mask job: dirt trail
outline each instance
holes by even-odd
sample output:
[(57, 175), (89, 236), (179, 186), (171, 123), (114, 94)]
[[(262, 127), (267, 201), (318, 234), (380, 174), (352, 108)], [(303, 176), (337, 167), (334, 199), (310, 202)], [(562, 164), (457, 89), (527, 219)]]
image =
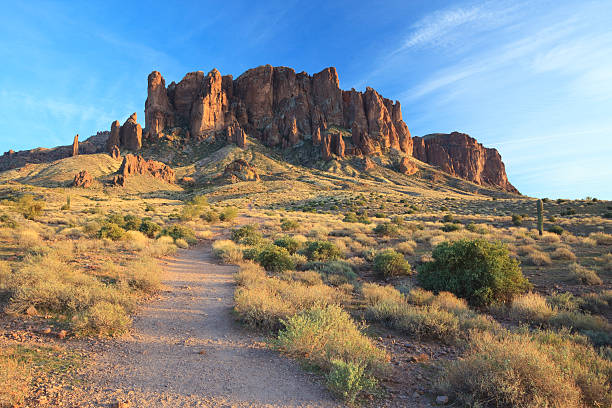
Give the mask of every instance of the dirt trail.
[(165, 283), (170, 290), (162, 299), (149, 305), (135, 318), (132, 338), (113, 341), (105, 345), (103, 351), (92, 357), (93, 362), (84, 373), (86, 387), (84, 401), (80, 401), (81, 407), (100, 407), (115, 401), (129, 401), (132, 407), (339, 407), (325, 389), (295, 363), (262, 346), (262, 339), (243, 330), (232, 316), (233, 283), (232, 277), (235, 267), (219, 265), (213, 261), (210, 248), (201, 246), (194, 249), (180, 250), (175, 257), (166, 261)]

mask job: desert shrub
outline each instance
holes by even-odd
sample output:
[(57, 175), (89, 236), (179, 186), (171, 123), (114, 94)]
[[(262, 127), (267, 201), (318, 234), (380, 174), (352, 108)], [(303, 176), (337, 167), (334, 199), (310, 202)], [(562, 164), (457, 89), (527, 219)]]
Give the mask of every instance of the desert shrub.
[(412, 271), (410, 265), (403, 255), (392, 249), (387, 249), (377, 253), (374, 259), (374, 271), (380, 276), (385, 279), (396, 276), (409, 275)]
[(367, 216), (366, 214), (359, 214), (359, 215), (354, 212), (347, 212), (344, 217), (343, 222), (358, 223), (368, 224), (371, 222)]
[(188, 202), (184, 206), (179, 217), (180, 219), (185, 221), (192, 220), (196, 218), (201, 216), (202, 214), (207, 208), (209, 206), (207, 198), (203, 195), (198, 195)]
[(540, 266), (546, 266), (551, 264), (552, 262), (549, 255), (541, 251), (538, 250), (534, 250), (527, 255), (527, 259), (531, 265)]
[[(600, 293), (592, 293), (586, 294), (582, 297), (580, 305), (581, 308), (590, 312), (595, 313), (604, 313), (609, 310), (612, 306), (612, 290), (605, 290)], [(1, 286), (1, 279), (0, 281), (0, 288)]]
[(153, 257), (161, 257), (169, 255), (175, 253), (177, 248), (174, 243), (174, 239), (168, 236), (161, 236), (151, 243), (148, 248), (146, 248), (143, 255), (147, 255)]
[(306, 255), (309, 260), (314, 261), (324, 261), (340, 259), (343, 256), (339, 248), (331, 242), (327, 241), (317, 240), (315, 241), (307, 241), (305, 249), (303, 251), (304, 255)]
[(128, 330), (131, 324), (131, 320), (122, 306), (105, 301), (102, 301), (94, 305), (85, 312), (83, 318), (78, 321), (76, 328), (81, 334), (95, 334), (105, 336), (112, 336), (123, 333)]
[(396, 236), (399, 234), (399, 230), (397, 226), (397, 225), (390, 223), (381, 223), (376, 226), (373, 230), (374, 233), (381, 236)]
[(556, 259), (569, 260), (575, 260), (576, 258), (575, 254), (568, 248), (564, 247), (558, 247), (552, 254), (552, 258)]
[(231, 239), (235, 242), (246, 245), (256, 245), (260, 243), (263, 237), (255, 225), (249, 224), (250, 225), (245, 225), (236, 229), (232, 230)]
[(175, 241), (178, 239), (183, 239), (190, 244), (194, 244), (198, 242), (195, 235), (195, 231), (188, 227), (183, 225), (176, 224), (169, 227), (163, 229), (160, 234), (163, 236), (168, 236), (172, 237)]
[(126, 231), (123, 237), (124, 245), (126, 249), (136, 251), (141, 251), (145, 249), (148, 243), (148, 238), (142, 233), (138, 231), (130, 230)]
[(415, 304), (421, 306), (426, 305), (430, 305), (435, 297), (435, 295), (430, 291), (425, 290), (421, 288), (412, 288), (406, 295), (406, 300), (410, 303)]
[(400, 226), (405, 224), (405, 220), (403, 217), (396, 215), (390, 218), (392, 223)]
[(521, 215), (517, 214), (513, 214), (512, 217), (512, 221), (513, 225), (517, 226), (521, 226), (523, 221), (523, 217)]
[(9, 348), (0, 347), (0, 407), (5, 408), (21, 406), (24, 402), (25, 398), (28, 394), (31, 377), (30, 371), (26, 364), (13, 356)]
[(19, 245), (25, 248), (33, 248), (42, 244), (42, 239), (37, 231), (30, 229), (19, 230), (16, 234), (16, 238)]
[(33, 220), (37, 217), (41, 215), (44, 209), (45, 205), (44, 201), (37, 199), (31, 194), (27, 194), (20, 197), (17, 201), (15, 205), (17, 210), (27, 219)]
[(326, 376), (327, 386), (330, 390), (339, 396), (350, 404), (354, 404), (360, 393), (364, 392), (368, 393), (372, 392), (376, 389), (377, 383), (376, 379), (367, 373), (366, 369), (363, 365), (353, 362), (346, 362), (336, 359), (331, 361), (331, 367), (329, 372)]
[(294, 272), (292, 276), (294, 280), (305, 284), (309, 286), (324, 284), (321, 277), (321, 274), (315, 271), (309, 270), (305, 271), (298, 271)]
[(454, 218), (452, 214), (447, 214), (443, 216), (442, 221), (444, 223), (452, 223), (454, 222)]
[(561, 227), (557, 225), (554, 225), (547, 228), (547, 230), (548, 232), (553, 233), (558, 235), (562, 235), (564, 231), (565, 230)]
[(480, 234), (485, 234), (488, 232), (486, 228), (484, 226), (471, 222), (466, 225), (466, 228), (468, 231)]
[(284, 248), (273, 245), (268, 245), (261, 250), (256, 259), (258, 263), (264, 267), (267, 271), (276, 272), (281, 272), (286, 270), (295, 269), (295, 264), (289, 252)]
[(279, 237), (274, 241), (274, 245), (285, 248), (290, 254), (294, 254), (302, 248), (302, 242), (292, 237), (287, 235), (288, 236)]
[(461, 224), (455, 223), (447, 223), (443, 225), (444, 226), (440, 229), (444, 232), (450, 232), (457, 231), (461, 229)]
[(598, 276), (596, 272), (592, 270), (578, 264), (574, 262), (569, 266), (570, 274), (571, 278), (579, 283), (587, 285), (599, 285), (603, 284), (602, 279)]
[(137, 231), (140, 229), (142, 222), (141, 218), (138, 217), (133, 215), (126, 215), (124, 218), (124, 222), (122, 226), (125, 230), (130, 230)]
[(219, 213), (214, 210), (210, 210), (204, 211), (199, 217), (209, 223), (213, 223), (219, 221), (220, 217)]
[(518, 321), (521, 321), (537, 323), (546, 323), (556, 313), (549, 305), (544, 297), (536, 293), (530, 292), (514, 298), (510, 306), (510, 317)]
[(372, 305), (382, 302), (386, 301), (401, 302), (404, 300), (404, 296), (396, 289), (390, 285), (383, 286), (373, 283), (367, 283), (367, 282), (362, 285), (361, 292), (367, 304)]
[(348, 313), (335, 304), (325, 306), (315, 306), (291, 317), (283, 321), (285, 328), (279, 332), (277, 344), (287, 354), (298, 357), (305, 358), (312, 364), (328, 372), (333, 369), (332, 361), (337, 360), (360, 365), (369, 373), (381, 373), (385, 371), (388, 359), (385, 351), (377, 348), (368, 337), (363, 334)]
[(234, 207), (227, 207), (223, 209), (219, 215), (219, 219), (222, 221), (230, 222), (234, 220), (237, 217), (238, 213), (238, 209)]
[(130, 262), (126, 265), (127, 279), (129, 286), (145, 294), (151, 295), (157, 293), (161, 288), (161, 270), (159, 264), (153, 259), (144, 257)]
[(240, 247), (234, 242), (230, 240), (218, 240), (213, 243), (212, 247), (214, 255), (221, 260), (226, 263), (236, 263), (240, 262), (243, 258), (243, 253)]
[(147, 237), (152, 238), (153, 238), (161, 231), (161, 227), (156, 223), (150, 220), (143, 220), (139, 228), (139, 231), (146, 235)]
[(114, 241), (120, 240), (125, 234), (125, 230), (118, 225), (114, 223), (107, 223), (102, 226), (98, 233), (98, 237), (102, 239), (110, 239)]
[(569, 292), (559, 293), (555, 292), (550, 295), (546, 299), (548, 304), (554, 309), (559, 310), (563, 310), (572, 311), (577, 310), (580, 305), (580, 299), (575, 297)]
[(455, 314), (460, 314), (463, 312), (470, 311), (466, 301), (458, 298), (453, 294), (449, 292), (441, 292), (433, 298), (431, 302), (431, 305), (439, 308), (445, 310), (452, 312)]
[(422, 287), (435, 292), (448, 291), (467, 300), (472, 305), (486, 305), (496, 301), (509, 301), (517, 294), (524, 292), (530, 288), (529, 282), (523, 276), (517, 260), (510, 257), (508, 250), (501, 242), (489, 242), (485, 240), (464, 240), (452, 242), (444, 242), (435, 247), (432, 254), (433, 261), (425, 263), (418, 268), (418, 279)]
[[(341, 276), (345, 278), (345, 282), (340, 283), (354, 282), (357, 278), (357, 274), (353, 270), (351, 266), (347, 262), (341, 261), (328, 261), (324, 262), (320, 261), (315, 261), (313, 262), (308, 262), (305, 266), (306, 269), (316, 271), (327, 276), (328, 280), (331, 277), (328, 275), (336, 275)], [(336, 280), (336, 284), (340, 282)]]
[(189, 246), (188, 242), (185, 240), (181, 238), (175, 240), (175, 245), (179, 248), (183, 249), (187, 249)]
[(416, 242), (409, 240), (411, 241), (406, 241), (398, 243), (395, 248), (397, 251), (406, 255), (414, 255), (415, 251), (417, 245)]
[(281, 222), (281, 229), (284, 231), (291, 231), (299, 229), (300, 225), (300, 222), (296, 220), (290, 219), (283, 219)]
[(608, 234), (601, 232), (590, 233), (589, 238), (594, 239), (598, 246), (599, 245), (612, 245), (612, 234)]

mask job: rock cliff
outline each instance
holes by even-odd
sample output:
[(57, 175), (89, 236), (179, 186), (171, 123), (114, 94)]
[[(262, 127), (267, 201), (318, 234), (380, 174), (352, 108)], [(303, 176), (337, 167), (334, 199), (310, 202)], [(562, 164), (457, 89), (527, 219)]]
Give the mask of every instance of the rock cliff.
[[(323, 142), (322, 154), (326, 158), (331, 158), (328, 152), (343, 157), (345, 149), (352, 155), (380, 153), (392, 148), (411, 155), (412, 141), (408, 128), (402, 119), (400, 104), (382, 97), (370, 87), (364, 93), (353, 90), (345, 91), (340, 89), (338, 76), (335, 68), (331, 67), (311, 76), (303, 72), (299, 74), (290, 68), (267, 65), (248, 70), (236, 79), (229, 75), (223, 76), (215, 68), (207, 74), (201, 71), (188, 73), (178, 84), (173, 82), (166, 88), (164, 78), (156, 70), (148, 76), (148, 95), (145, 105), (145, 129), (148, 138), (154, 140), (167, 129), (178, 126), (187, 128), (191, 137), (202, 140), (211, 137), (217, 137), (219, 132), (224, 130), (227, 140), (242, 146), (247, 135), (260, 140), (268, 146), (286, 148), (295, 146), (305, 139), (311, 139), (316, 146)], [(346, 140), (338, 133), (327, 131), (333, 127), (358, 131)]]
[(422, 161), (438, 167), (448, 173), (468, 180), (478, 184), (496, 187), (512, 193), (518, 193), (517, 189), (508, 181), (504, 164), (498, 151), (492, 148), (486, 148), (475, 139), (464, 133), (454, 132), (449, 134), (432, 134), (421, 137), (413, 137), (413, 156)]

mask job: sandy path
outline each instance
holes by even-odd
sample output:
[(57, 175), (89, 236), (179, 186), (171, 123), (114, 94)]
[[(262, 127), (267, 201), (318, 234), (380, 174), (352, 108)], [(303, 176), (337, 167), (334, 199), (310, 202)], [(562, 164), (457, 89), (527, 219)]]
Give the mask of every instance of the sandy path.
[(105, 345), (102, 351), (91, 357), (93, 362), (86, 370), (84, 378), (87, 385), (85, 401), (79, 401), (82, 407), (100, 407), (115, 401), (129, 401), (131, 407), (325, 407), (338, 406), (323, 386), (317, 383), (294, 362), (262, 347), (262, 339), (243, 330), (232, 316), (233, 281), (232, 277), (235, 267), (216, 264), (212, 259), (210, 248), (202, 246), (189, 250), (180, 250), (175, 257), (166, 261), (165, 283), (170, 289), (162, 299), (148, 306), (135, 318), (132, 338), (113, 341)]

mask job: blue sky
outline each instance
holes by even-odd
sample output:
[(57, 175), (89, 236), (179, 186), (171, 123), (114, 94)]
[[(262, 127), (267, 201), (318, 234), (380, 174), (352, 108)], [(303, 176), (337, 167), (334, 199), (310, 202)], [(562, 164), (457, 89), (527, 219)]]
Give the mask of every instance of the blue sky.
[(85, 137), (107, 129), (116, 118), (122, 122), (135, 110), (143, 123), (147, 74), (158, 69), (168, 82), (180, 80), (188, 71), (216, 69), (236, 77), (248, 68), (264, 64), (283, 65), (313, 73), (331, 65), (337, 67), (342, 89), (373, 87), (386, 97), (401, 100), (404, 118), (413, 135), (460, 130), (501, 152), (510, 180), (522, 193), (534, 196), (581, 198), (588, 196), (612, 199), (612, 1), (405, 1), (379, 2), (323, 1), (233, 2), (112, 2), (33, 2), (4, 3), (0, 19), (0, 151), (69, 144), (76, 132)]

